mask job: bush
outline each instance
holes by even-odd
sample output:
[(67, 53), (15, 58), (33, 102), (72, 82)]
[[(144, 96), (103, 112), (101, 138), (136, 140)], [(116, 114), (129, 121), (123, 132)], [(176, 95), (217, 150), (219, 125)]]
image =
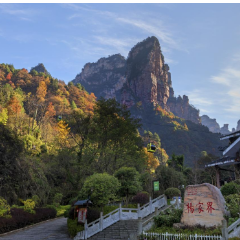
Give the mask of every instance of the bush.
[(94, 221), (99, 218), (100, 218), (100, 211), (96, 209), (93, 209), (89, 208), (87, 212), (87, 222), (89, 223)]
[(141, 206), (149, 202), (149, 194), (143, 193), (139, 193), (133, 197), (132, 201), (133, 203), (137, 203), (138, 205), (138, 202)]
[(234, 218), (239, 217), (238, 213), (240, 213), (240, 195), (238, 194), (232, 194), (230, 195), (225, 197), (226, 203), (227, 206), (229, 211), (230, 211), (231, 217)]
[(240, 187), (237, 183), (231, 182), (229, 183), (228, 183), (221, 187), (221, 189), (220, 189), (223, 195), (226, 196), (230, 195), (231, 194), (235, 194), (239, 192), (240, 192)]
[(65, 217), (69, 217), (68, 218), (73, 220), (74, 218), (74, 211), (75, 207), (71, 207), (68, 211), (67, 209), (66, 212), (64, 214)]
[(166, 210), (166, 212), (164, 213), (162, 213), (158, 216), (154, 217), (154, 222), (157, 227), (167, 226), (168, 227), (172, 227), (174, 223), (179, 223), (181, 219), (181, 217), (183, 210), (181, 209), (169, 209), (171, 210)]
[(177, 196), (181, 195), (181, 191), (177, 188), (169, 188), (165, 190), (165, 195), (169, 198), (171, 199), (172, 198), (175, 196)]
[(63, 195), (64, 194), (58, 193), (57, 192), (54, 196), (53, 200), (53, 204), (58, 207), (60, 206), (60, 203), (62, 199)]
[(67, 222), (68, 232), (71, 238), (75, 237), (78, 231), (79, 232), (84, 230), (84, 226), (79, 224), (78, 225), (77, 219), (77, 217), (75, 220), (71, 219), (68, 219)]
[(48, 208), (36, 208), (35, 210), (35, 214), (32, 214), (23, 210), (23, 209), (16, 208), (12, 208), (10, 212), (12, 216), (12, 218), (6, 218), (0, 217), (0, 234), (3, 233), (17, 229), (22, 228), (28, 225), (40, 222), (49, 219), (56, 217), (56, 210)]
[(34, 214), (35, 213), (34, 209), (35, 207), (35, 203), (32, 199), (28, 199), (25, 201), (23, 201), (24, 206), (24, 210), (27, 212)]
[(33, 194), (32, 199), (35, 203), (36, 206), (39, 206), (40, 204), (40, 197), (39, 199), (38, 195), (34, 195)]
[(10, 206), (4, 198), (0, 197), (0, 217), (4, 217), (8, 218), (11, 217), (10, 212)]

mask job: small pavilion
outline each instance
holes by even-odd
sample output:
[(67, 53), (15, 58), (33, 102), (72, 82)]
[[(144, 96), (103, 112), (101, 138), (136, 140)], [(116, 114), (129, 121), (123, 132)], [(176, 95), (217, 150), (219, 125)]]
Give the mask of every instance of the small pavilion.
[(240, 179), (240, 155), (239, 157), (240, 149), (240, 131), (237, 131), (230, 134), (224, 135), (220, 137), (220, 140), (229, 140), (229, 144), (227, 146), (218, 148), (221, 151), (223, 151), (223, 157), (217, 160), (205, 165), (205, 168), (215, 166), (216, 172), (216, 179), (217, 187), (220, 188), (220, 170), (227, 170), (220, 167), (224, 166), (233, 165), (234, 165), (235, 180), (236, 179)]

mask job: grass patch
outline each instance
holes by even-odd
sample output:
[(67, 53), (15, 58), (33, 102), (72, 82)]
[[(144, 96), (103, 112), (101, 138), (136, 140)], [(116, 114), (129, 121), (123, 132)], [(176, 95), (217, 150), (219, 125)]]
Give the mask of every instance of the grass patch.
[(79, 224), (78, 224), (77, 220), (78, 221), (77, 217), (75, 220), (69, 219), (67, 221), (68, 232), (71, 238), (75, 237), (77, 233), (84, 230), (84, 226)]
[(57, 213), (57, 217), (63, 216), (65, 211), (69, 209), (71, 206), (72, 205), (63, 205), (65, 206), (60, 205), (59, 207), (56, 207)]

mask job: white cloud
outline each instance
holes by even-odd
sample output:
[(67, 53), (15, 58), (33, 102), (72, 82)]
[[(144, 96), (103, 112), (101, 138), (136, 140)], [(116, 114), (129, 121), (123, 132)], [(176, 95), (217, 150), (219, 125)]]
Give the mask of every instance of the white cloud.
[(0, 11), (1, 13), (11, 15), (15, 17), (19, 17), (20, 20), (28, 21), (32, 21), (31, 20), (29, 17), (37, 13), (33, 10), (31, 9), (21, 8), (18, 7), (23, 5), (11, 4), (0, 4)]
[(179, 48), (175, 40), (173, 40), (172, 33), (159, 21), (155, 24), (154, 25), (146, 22), (146, 19), (145, 21), (132, 19), (126, 18), (116, 18), (117, 21), (129, 24), (136, 27), (141, 29), (144, 31), (152, 34), (158, 38), (163, 42), (168, 45), (169, 45), (173, 48), (179, 49), (177, 48)]

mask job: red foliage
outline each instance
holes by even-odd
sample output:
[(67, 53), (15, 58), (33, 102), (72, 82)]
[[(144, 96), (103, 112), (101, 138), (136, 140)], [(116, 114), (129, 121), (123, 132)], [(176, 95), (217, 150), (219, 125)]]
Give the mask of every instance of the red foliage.
[(23, 209), (13, 208), (11, 211), (12, 218), (6, 218), (0, 217), (0, 234), (24, 227), (28, 225), (40, 222), (49, 219), (56, 217), (56, 210), (51, 208), (39, 208), (35, 209), (36, 213), (34, 214), (29, 213), (24, 211)]

